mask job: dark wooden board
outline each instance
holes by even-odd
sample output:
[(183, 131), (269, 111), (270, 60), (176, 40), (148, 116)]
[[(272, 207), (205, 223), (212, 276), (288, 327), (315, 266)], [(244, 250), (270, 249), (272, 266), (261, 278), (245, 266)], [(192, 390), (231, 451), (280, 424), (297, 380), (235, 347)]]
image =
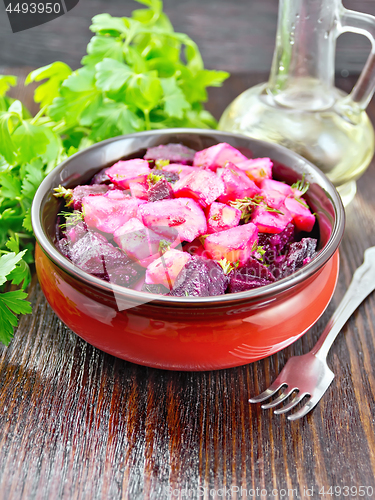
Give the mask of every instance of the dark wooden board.
[[(291, 346), (271, 357), (247, 366), (214, 372), (192, 373), (162, 371), (139, 366), (117, 359), (90, 346), (65, 327), (48, 306), (35, 278), (29, 291), (34, 313), (22, 318), (14, 339), (8, 348), (0, 347), (0, 499), (146, 499), (165, 500), (172, 498), (219, 498), (221, 488), (227, 488), (227, 498), (246, 498), (245, 494), (236, 493), (236, 488), (248, 491), (247, 498), (260, 498), (261, 488), (268, 490), (268, 498), (282, 498), (282, 492), (272, 497), (272, 489), (296, 490), (286, 498), (304, 498), (304, 488), (314, 489), (314, 498), (333, 498), (317, 494), (321, 488), (333, 486), (375, 486), (375, 377), (373, 363), (375, 356), (375, 295), (370, 296), (348, 322), (330, 352), (328, 362), (336, 377), (325, 396), (315, 410), (305, 418), (293, 423), (247, 402), (248, 398), (267, 387), (291, 355), (306, 353), (313, 345), (346, 290), (355, 268), (362, 263), (364, 249), (375, 244), (374, 219), (375, 162), (358, 182), (359, 193), (347, 210), (347, 226), (341, 249), (341, 266), (339, 282), (334, 297), (325, 314), (309, 332)], [(215, 89), (210, 102), (217, 114), (239, 92), (264, 77), (237, 75), (221, 89)], [(375, 124), (375, 101), (368, 110)], [(351, 86), (352, 80), (339, 81), (340, 86)], [(260, 495), (251, 497), (250, 490), (257, 488)]]
[[(164, 0), (164, 10), (170, 17), (176, 31), (184, 32), (193, 38), (201, 49), (204, 60), (209, 68), (223, 69), (233, 72), (265, 72), (270, 69), (275, 39), (278, 5), (278, 0)], [(105, 12), (115, 16), (129, 16), (134, 9), (145, 7), (132, 0), (80, 0), (78, 5), (65, 15), (46, 24), (22, 32), (12, 33), (3, 2), (0, 5), (0, 66), (27, 66), (39, 67), (61, 59), (75, 69), (79, 66), (87, 44), (92, 34), (89, 29), (91, 19), (94, 15)], [(338, 72), (357, 73), (361, 70), (370, 51), (370, 43), (364, 36), (344, 34), (338, 41), (336, 65)], [(375, 15), (375, 0), (344, 0), (345, 7)]]

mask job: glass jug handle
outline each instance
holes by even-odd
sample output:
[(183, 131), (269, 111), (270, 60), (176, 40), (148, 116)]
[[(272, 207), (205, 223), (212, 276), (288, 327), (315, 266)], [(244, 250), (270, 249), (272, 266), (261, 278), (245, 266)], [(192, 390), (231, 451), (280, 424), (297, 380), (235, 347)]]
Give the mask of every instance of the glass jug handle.
[(343, 6), (340, 10), (338, 22), (338, 35), (348, 31), (366, 36), (371, 42), (372, 49), (364, 68), (357, 82), (349, 96), (351, 100), (357, 103), (361, 109), (365, 109), (368, 105), (371, 99), (375, 89), (375, 17), (371, 15), (346, 9)]

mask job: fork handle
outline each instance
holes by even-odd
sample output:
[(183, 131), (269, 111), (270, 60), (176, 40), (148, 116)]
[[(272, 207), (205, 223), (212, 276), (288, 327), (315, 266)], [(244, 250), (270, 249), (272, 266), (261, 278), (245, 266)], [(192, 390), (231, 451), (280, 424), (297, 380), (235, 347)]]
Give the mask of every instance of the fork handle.
[(355, 272), (349, 287), (336, 311), (331, 318), (318, 341), (311, 351), (317, 357), (321, 359), (325, 359), (334, 341), (347, 321), (357, 308), (370, 293), (375, 290), (375, 247), (371, 247), (365, 251), (364, 258), (364, 262)]

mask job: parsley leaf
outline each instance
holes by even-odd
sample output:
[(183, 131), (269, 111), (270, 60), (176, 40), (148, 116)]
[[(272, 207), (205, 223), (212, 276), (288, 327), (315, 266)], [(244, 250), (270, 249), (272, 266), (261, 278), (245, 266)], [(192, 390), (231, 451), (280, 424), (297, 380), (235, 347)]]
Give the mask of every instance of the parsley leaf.
[(0, 172), (0, 195), (5, 198), (10, 199), (18, 199), (21, 195), (21, 179), (17, 176), (13, 175), (11, 171), (7, 172)]
[(71, 68), (63, 62), (58, 61), (33, 71), (27, 76), (25, 83), (27, 85), (33, 82), (38, 82), (45, 79), (49, 79), (46, 82), (38, 86), (34, 94), (34, 98), (35, 102), (40, 103), (42, 107), (43, 107), (52, 103), (53, 99), (59, 95), (59, 89), (60, 85), (72, 72)]
[(0, 113), (0, 153), (5, 159), (9, 164), (14, 164), (16, 157), (16, 148), (12, 139), (11, 134), (15, 127), (15, 122), (19, 122), (19, 117), (17, 113), (8, 111), (6, 112)]
[(106, 58), (101, 62), (96, 65), (96, 85), (100, 90), (107, 91), (117, 91), (121, 89), (126, 83), (132, 75), (133, 73), (130, 67), (126, 64), (113, 59)]
[(0, 294), (0, 342), (6, 345), (9, 344), (14, 333), (14, 327), (16, 327), (18, 323), (16, 314), (27, 314), (32, 312), (30, 303), (26, 301), (27, 293), (20, 290)]
[(175, 77), (171, 77), (169, 78), (161, 78), (161, 83), (164, 95), (164, 111), (168, 116), (182, 119), (184, 111), (190, 108), (190, 105), (181, 89), (178, 85)]
[(32, 200), (39, 186), (44, 178), (43, 162), (39, 159), (37, 159), (32, 162), (26, 165), (25, 170), (25, 175), (24, 179), (22, 183), (22, 195), (26, 198)]
[(15, 269), (16, 265), (22, 258), (25, 252), (25, 251), (17, 254), (13, 252), (6, 253), (0, 257), (0, 285), (3, 285), (7, 280), (7, 276)]
[(34, 158), (43, 155), (45, 152), (49, 141), (44, 130), (44, 127), (34, 125), (27, 121), (23, 121), (21, 125), (16, 129), (12, 136), (12, 139), (14, 146), (18, 152), (17, 157), (18, 162), (21, 163), (29, 162)]
[(8, 91), (11, 86), (15, 86), (17, 83), (17, 78), (16, 76), (8, 75), (0, 75), (0, 96), (3, 97)]
[(22, 227), (26, 229), (27, 231), (32, 232), (33, 232), (31, 220), (31, 214), (30, 207), (26, 212), (22, 222)]
[(123, 53), (123, 43), (121, 38), (110, 37), (106, 36), (97, 35), (92, 38), (88, 45), (87, 50), (88, 55), (84, 56), (81, 63), (88, 66), (92, 64), (93, 66), (107, 58), (121, 62), (124, 60)]

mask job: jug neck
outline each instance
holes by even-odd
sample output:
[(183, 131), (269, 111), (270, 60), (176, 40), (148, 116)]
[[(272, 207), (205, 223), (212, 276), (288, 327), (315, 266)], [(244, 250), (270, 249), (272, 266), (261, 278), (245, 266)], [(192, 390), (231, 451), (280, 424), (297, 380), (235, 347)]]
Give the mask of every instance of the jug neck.
[(269, 82), (269, 90), (278, 104), (288, 107), (310, 110), (325, 109), (331, 106), (335, 100), (332, 91), (334, 84), (334, 65), (336, 38), (336, 22), (341, 2), (337, 0), (279, 0), (279, 11), (277, 35), (272, 67)]

